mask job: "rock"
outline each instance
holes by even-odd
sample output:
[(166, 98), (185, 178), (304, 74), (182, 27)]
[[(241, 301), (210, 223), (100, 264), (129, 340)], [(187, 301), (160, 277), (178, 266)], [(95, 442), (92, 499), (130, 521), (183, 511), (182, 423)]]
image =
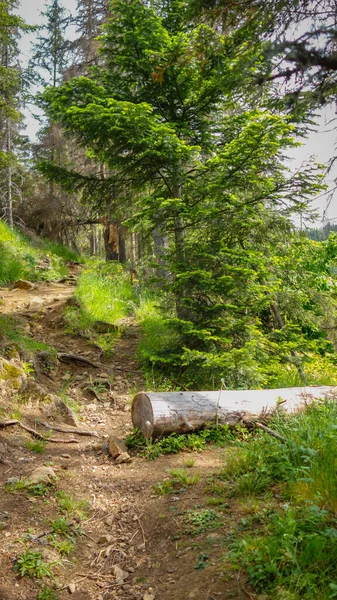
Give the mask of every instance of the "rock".
[(12, 477), (7, 479), (6, 484), (14, 484), (19, 482), (20, 481), (20, 477)]
[(54, 471), (51, 467), (43, 466), (35, 469), (32, 473), (28, 478), (29, 482), (32, 483), (44, 483), (49, 484), (53, 483), (56, 479), (56, 475)]
[(93, 324), (93, 326), (94, 330), (98, 333), (102, 333), (103, 334), (107, 333), (118, 332), (119, 330), (118, 326), (115, 325), (104, 321), (98, 320)]
[(118, 584), (121, 585), (125, 582), (123, 581), (128, 578), (129, 574), (121, 569), (118, 565), (114, 565), (111, 570), (112, 574), (115, 576), (117, 585)]
[(128, 453), (128, 450), (124, 441), (119, 439), (115, 436), (114, 435), (110, 435), (108, 441), (108, 450), (110, 455), (115, 459), (124, 453)]
[(115, 465), (116, 464), (128, 463), (132, 461), (132, 459), (128, 453), (126, 452), (124, 452), (118, 456), (115, 461)]
[(28, 308), (31, 309), (38, 309), (42, 308), (44, 304), (44, 300), (41, 298), (37, 296), (34, 296), (30, 301), (28, 305)]
[(51, 563), (57, 563), (60, 559), (60, 558), (59, 554), (52, 550), (48, 548), (43, 548), (41, 552), (42, 558), (44, 562)]
[(63, 454), (62, 453), (61, 458), (67, 459), (71, 459), (71, 455), (69, 454)]
[(71, 425), (75, 427), (79, 427), (79, 421), (74, 411), (63, 401), (59, 398), (55, 396), (54, 403), (56, 409), (61, 415), (64, 423)]
[(24, 387), (25, 383), (27, 379), (27, 375), (24, 371), (22, 363), (15, 359), (7, 360), (1, 356), (0, 361), (0, 380), (4, 380), (9, 383), (14, 390), (18, 390)]
[(113, 539), (111, 535), (102, 535), (99, 539), (97, 543), (100, 545), (103, 545), (107, 543), (110, 543), (112, 540)]
[(69, 593), (71, 594), (75, 593), (76, 589), (76, 584), (74, 583), (70, 583), (68, 586)]
[(145, 592), (145, 594), (143, 596), (143, 600), (155, 600), (155, 594), (152, 589), (151, 587), (149, 590), (150, 591)]
[(36, 286), (32, 283), (30, 281), (19, 279), (12, 285), (12, 289), (16, 289), (31, 290), (36, 288)]

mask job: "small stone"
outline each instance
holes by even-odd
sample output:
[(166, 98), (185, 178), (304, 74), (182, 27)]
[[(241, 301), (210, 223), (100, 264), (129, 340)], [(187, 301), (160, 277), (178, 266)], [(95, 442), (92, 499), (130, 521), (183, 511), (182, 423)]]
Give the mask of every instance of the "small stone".
[(111, 570), (112, 574), (115, 576), (117, 585), (118, 584), (121, 585), (125, 582), (123, 581), (128, 578), (129, 574), (121, 569), (118, 565), (114, 565)]
[(68, 589), (70, 594), (74, 594), (76, 590), (76, 586), (75, 583), (71, 583), (68, 585)]
[(115, 464), (129, 463), (132, 459), (130, 456), (127, 452), (124, 452), (118, 456), (115, 461)]
[(63, 420), (63, 422), (67, 424), (75, 427), (79, 427), (79, 422), (77, 417), (74, 411), (63, 401), (60, 398), (56, 397), (54, 399), (54, 404), (57, 410), (61, 413)]
[(61, 457), (65, 459), (71, 459), (71, 458), (70, 454), (62, 454)]
[(112, 540), (113, 539), (111, 535), (102, 535), (99, 539), (97, 543), (100, 545), (109, 544)]
[(41, 308), (44, 304), (44, 300), (41, 298), (37, 296), (36, 296), (32, 298), (29, 303), (28, 306), (30, 309), (37, 309)]
[(56, 478), (56, 475), (54, 471), (51, 467), (46, 466), (42, 466), (35, 469), (32, 473), (28, 478), (29, 482), (32, 483), (44, 483), (49, 484), (54, 482)]
[(8, 479), (7, 479), (6, 483), (9, 484), (14, 484), (20, 481), (20, 477), (14, 476), (16, 477), (12, 477)]
[(173, 573), (177, 570), (175, 568), (169, 567), (167, 569), (167, 573)]
[(54, 563), (58, 562), (60, 558), (59, 554), (52, 550), (48, 548), (43, 548), (41, 552), (42, 558), (44, 562), (50, 563)]
[(150, 590), (143, 595), (143, 600), (155, 600), (155, 595), (152, 591), (152, 588), (150, 592)]
[(108, 450), (110, 455), (115, 459), (124, 453), (128, 454), (126, 445), (123, 440), (121, 440), (115, 436), (114, 435), (110, 435), (108, 441)]

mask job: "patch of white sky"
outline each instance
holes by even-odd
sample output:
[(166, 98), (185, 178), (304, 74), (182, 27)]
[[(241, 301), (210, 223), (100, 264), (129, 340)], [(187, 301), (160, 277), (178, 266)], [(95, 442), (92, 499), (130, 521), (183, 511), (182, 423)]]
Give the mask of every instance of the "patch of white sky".
[[(317, 121), (317, 125), (309, 134), (301, 146), (288, 153), (289, 159), (289, 166), (294, 172), (302, 165), (313, 159), (320, 163), (327, 165), (331, 158), (337, 155), (336, 143), (337, 139), (337, 121), (336, 106), (332, 105), (322, 110)], [(317, 225), (328, 220), (337, 222), (337, 192), (330, 194), (324, 194), (314, 200), (312, 205), (318, 213)], [(29, 25), (41, 25), (43, 21), (41, 12), (45, 10), (46, 4), (45, 0), (21, 0), (19, 14)], [(38, 120), (34, 115), (39, 114), (35, 106), (32, 110), (29, 106), (25, 111), (26, 119), (26, 134), (34, 141), (40, 125)], [(36, 34), (30, 33), (23, 36), (20, 43), (23, 65), (28, 62), (31, 50), (31, 44), (35, 41)], [(337, 178), (337, 166), (326, 175), (326, 182), (330, 190), (334, 189)], [(76, 14), (76, 0), (63, 0), (62, 5), (72, 14)], [(70, 28), (68, 34), (70, 38), (75, 37), (75, 32)]]

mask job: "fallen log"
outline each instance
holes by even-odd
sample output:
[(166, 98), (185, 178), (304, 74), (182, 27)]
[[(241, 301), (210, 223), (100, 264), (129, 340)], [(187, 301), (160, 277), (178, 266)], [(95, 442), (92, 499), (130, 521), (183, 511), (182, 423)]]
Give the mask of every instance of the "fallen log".
[(218, 391), (178, 392), (138, 393), (133, 400), (131, 413), (133, 425), (142, 431), (146, 438), (153, 438), (172, 433), (183, 433), (190, 432), (215, 425), (215, 423), (233, 425), (258, 421), (273, 413), (282, 407), (282, 411), (288, 413), (296, 412), (314, 400), (327, 397), (337, 398), (337, 387), (322, 386), (320, 387), (304, 387), (261, 390)]

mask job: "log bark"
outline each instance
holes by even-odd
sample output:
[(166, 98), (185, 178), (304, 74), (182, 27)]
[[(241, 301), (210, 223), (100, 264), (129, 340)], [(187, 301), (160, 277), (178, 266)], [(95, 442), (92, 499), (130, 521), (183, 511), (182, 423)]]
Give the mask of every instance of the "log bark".
[(256, 390), (222, 391), (219, 399), (219, 391), (178, 392), (138, 393), (133, 400), (132, 409), (132, 421), (134, 426), (140, 429), (146, 438), (154, 438), (172, 433), (183, 433), (190, 432), (214, 425), (218, 415), (218, 424), (224, 424), (235, 425), (239, 423), (247, 423), (264, 418), (272, 414), (281, 407), (283, 412), (292, 413), (296, 412), (315, 400), (326, 397), (337, 398), (337, 387), (322, 386), (320, 387), (308, 387), (286, 388), (267, 390)]

